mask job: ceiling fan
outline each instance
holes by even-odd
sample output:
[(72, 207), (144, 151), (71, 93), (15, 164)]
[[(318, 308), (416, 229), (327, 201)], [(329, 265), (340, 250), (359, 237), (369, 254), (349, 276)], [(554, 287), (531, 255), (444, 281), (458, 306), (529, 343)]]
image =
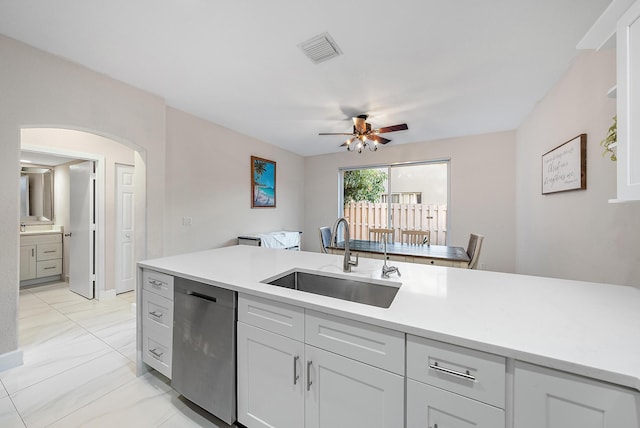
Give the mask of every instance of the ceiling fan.
[[(407, 124), (401, 124), (374, 129), (371, 128), (371, 124), (366, 122), (368, 115), (364, 114), (352, 118), (354, 123), (353, 129), (353, 133), (319, 133), (319, 135), (346, 135), (351, 136), (340, 147), (346, 146), (348, 151), (357, 151), (361, 154), (363, 149), (368, 147), (372, 151), (376, 151), (379, 144), (386, 144), (392, 140), (379, 136), (379, 134), (387, 133), (396, 131), (407, 130), (408, 128)], [(369, 144), (367, 140), (373, 141), (373, 144)], [(357, 144), (351, 144), (357, 141)]]

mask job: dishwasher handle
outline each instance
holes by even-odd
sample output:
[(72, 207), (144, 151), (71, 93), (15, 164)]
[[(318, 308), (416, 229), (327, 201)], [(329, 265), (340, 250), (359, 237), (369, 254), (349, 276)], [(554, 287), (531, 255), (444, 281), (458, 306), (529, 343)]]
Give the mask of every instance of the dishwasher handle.
[(188, 290), (186, 293), (187, 295), (199, 298), (205, 300), (215, 303), (217, 302), (217, 298), (213, 296), (209, 296), (196, 292)]

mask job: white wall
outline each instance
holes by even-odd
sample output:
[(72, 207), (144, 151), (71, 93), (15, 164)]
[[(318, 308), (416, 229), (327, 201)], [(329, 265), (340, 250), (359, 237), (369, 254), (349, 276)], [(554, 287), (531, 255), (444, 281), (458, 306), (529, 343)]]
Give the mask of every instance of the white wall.
[[(175, 109), (167, 108), (167, 170), (166, 193), (167, 255), (236, 244), (239, 235), (280, 230), (303, 230), (303, 170), (304, 162), (302, 157), (223, 127), (195, 117)], [(276, 161), (276, 208), (251, 209), (251, 155)], [(182, 226), (183, 217), (192, 217), (192, 226)]]
[(305, 218), (304, 231), (307, 238), (303, 246), (304, 250), (319, 251), (318, 227), (332, 226), (338, 214), (338, 171), (339, 167), (374, 165), (410, 161), (423, 161), (450, 158), (451, 176), (450, 217), (448, 245), (467, 247), (470, 232), (486, 235), (480, 261), (488, 270), (512, 272), (515, 268), (515, 132), (500, 132), (489, 134), (394, 146), (390, 144), (375, 152), (351, 153), (344, 152), (305, 158), (304, 176), (305, 188)]
[[(114, 277), (115, 269), (114, 261), (115, 253), (115, 185), (116, 181), (115, 170), (115, 163), (130, 165), (134, 165), (134, 151), (127, 146), (97, 135), (79, 131), (64, 129), (38, 128), (22, 129), (21, 136), (21, 145), (37, 146), (44, 149), (63, 150), (75, 153), (91, 154), (103, 157), (105, 164), (105, 174), (102, 192), (105, 198), (105, 289), (109, 290), (115, 287)], [(69, 165), (56, 167), (55, 200), (55, 224), (64, 226), (68, 231), (69, 223)], [(68, 237), (64, 237), (63, 245), (65, 250), (63, 274), (68, 275), (69, 260), (68, 255)], [(58, 186), (58, 179), (66, 180), (65, 186)]]
[(147, 240), (140, 250), (145, 251), (147, 256), (158, 256), (164, 254), (164, 216), (160, 213), (164, 212), (165, 128), (165, 103), (159, 98), (0, 35), (0, 56), (2, 63), (0, 71), (0, 143), (2, 154), (0, 158), (0, 220), (0, 280), (0, 366), (4, 355), (15, 353), (18, 347), (17, 320), (19, 278), (18, 263), (19, 236), (19, 159), (21, 129), (39, 127), (67, 128), (89, 131), (142, 150), (147, 168), (147, 211), (153, 211), (146, 221)]
[[(539, 104), (517, 130), (517, 250), (516, 269), (517, 273), (640, 286), (640, 203), (626, 204), (608, 204), (608, 200), (616, 197), (615, 163), (602, 156), (602, 149), (599, 143), (604, 138), (616, 112), (615, 100), (607, 97), (607, 91), (616, 83), (615, 49), (599, 52), (587, 51), (580, 55), (570, 69)], [(541, 196), (541, 154), (582, 133), (587, 133), (587, 189)]]

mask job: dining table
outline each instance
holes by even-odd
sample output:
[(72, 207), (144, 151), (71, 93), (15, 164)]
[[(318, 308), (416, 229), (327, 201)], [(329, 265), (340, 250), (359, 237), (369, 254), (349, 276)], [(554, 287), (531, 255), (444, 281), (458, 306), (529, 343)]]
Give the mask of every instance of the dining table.
[[(395, 242), (386, 245), (387, 260), (394, 261), (399, 261), (453, 267), (467, 268), (470, 261), (470, 258), (465, 248), (452, 246), (420, 244), (410, 244)], [(383, 259), (385, 250), (384, 243), (379, 241), (361, 240), (349, 240), (349, 247), (350, 251), (353, 255), (357, 254), (361, 257), (379, 259)], [(344, 254), (344, 240), (327, 247), (329, 253), (336, 254)]]

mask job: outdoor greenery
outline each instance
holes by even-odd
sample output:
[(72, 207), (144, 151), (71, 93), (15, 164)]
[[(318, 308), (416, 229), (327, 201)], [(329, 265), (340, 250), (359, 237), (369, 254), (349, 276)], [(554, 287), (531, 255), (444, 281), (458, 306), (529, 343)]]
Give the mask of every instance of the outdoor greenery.
[(384, 184), (387, 178), (387, 173), (383, 171), (374, 169), (362, 169), (358, 170), (344, 171), (344, 204), (351, 201), (360, 202), (358, 201), (380, 202), (381, 196), (385, 191)]

